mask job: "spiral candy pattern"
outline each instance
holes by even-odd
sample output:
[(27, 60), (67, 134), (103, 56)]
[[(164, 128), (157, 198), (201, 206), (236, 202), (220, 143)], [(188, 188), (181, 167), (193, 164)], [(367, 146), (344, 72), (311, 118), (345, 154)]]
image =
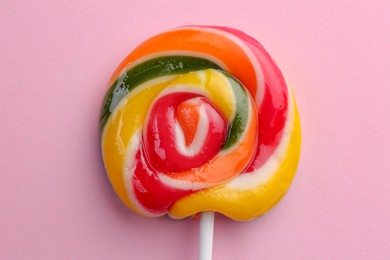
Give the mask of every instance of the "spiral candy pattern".
[(148, 39), (131, 52), (115, 71), (109, 83), (109, 89), (103, 101), (100, 118), (101, 142), (102, 155), (108, 176), (115, 191), (125, 204), (138, 213), (147, 216), (160, 216), (168, 213), (173, 218), (184, 218), (203, 211), (216, 211), (236, 220), (250, 220), (265, 213), (275, 205), (286, 192), (294, 176), (299, 161), (300, 145), (300, 130), (298, 114), (291, 89), (287, 86), (281, 72), (265, 50), (256, 40), (237, 30), (224, 27), (198, 26), (185, 26), (168, 31)]

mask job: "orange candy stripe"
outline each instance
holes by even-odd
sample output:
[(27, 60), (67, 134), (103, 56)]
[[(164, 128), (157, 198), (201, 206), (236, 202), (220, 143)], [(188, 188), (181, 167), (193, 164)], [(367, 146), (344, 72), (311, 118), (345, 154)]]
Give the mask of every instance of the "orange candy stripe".
[(188, 102), (182, 102), (178, 107), (176, 112), (178, 122), (179, 122), (184, 134), (186, 142), (186, 146), (190, 146), (194, 139), (197, 129), (199, 118), (199, 104), (195, 104)]
[(242, 82), (252, 95), (255, 98), (257, 91), (257, 83), (255, 70), (246, 54), (241, 47), (226, 36), (201, 29), (182, 28), (160, 34), (147, 40), (140, 45), (124, 59), (112, 76), (110, 82), (114, 80), (126, 66), (143, 57), (155, 53), (167, 51), (192, 51), (211, 56), (223, 62), (228, 72), (236, 77)]

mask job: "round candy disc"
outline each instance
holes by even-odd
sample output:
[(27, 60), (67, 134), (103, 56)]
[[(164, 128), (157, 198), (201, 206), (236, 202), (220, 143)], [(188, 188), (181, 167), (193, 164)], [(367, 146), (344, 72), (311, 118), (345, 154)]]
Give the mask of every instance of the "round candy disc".
[(103, 102), (100, 116), (101, 146), (105, 167), (113, 188), (124, 203), (138, 213), (147, 216), (160, 216), (166, 214), (173, 218), (184, 218), (203, 211), (216, 211), (236, 220), (250, 220), (267, 212), (280, 200), (290, 186), (298, 164), (300, 149), (300, 128), (298, 114), (292, 92), (279, 69), (264, 48), (254, 39), (240, 31), (224, 27), (198, 26), (186, 26), (167, 31), (148, 39), (131, 52), (115, 71), (109, 83), (109, 88)]

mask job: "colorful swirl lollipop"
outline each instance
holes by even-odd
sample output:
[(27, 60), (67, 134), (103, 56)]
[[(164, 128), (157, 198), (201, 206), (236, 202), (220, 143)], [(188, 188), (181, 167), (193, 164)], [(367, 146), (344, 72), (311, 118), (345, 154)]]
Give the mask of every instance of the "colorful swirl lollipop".
[(183, 218), (205, 211), (216, 211), (236, 220), (249, 220), (261, 215), (273, 207), (286, 192), (293, 178), (299, 160), (300, 144), (300, 131), (299, 120), (292, 92), (287, 86), (281, 72), (265, 50), (257, 41), (242, 32), (227, 27), (187, 26), (171, 30), (151, 38), (144, 42), (128, 55), (114, 73), (109, 83), (110, 87), (104, 99), (100, 119), (102, 155), (108, 176), (117, 194), (128, 207), (145, 216), (160, 216), (168, 213), (173, 218)]

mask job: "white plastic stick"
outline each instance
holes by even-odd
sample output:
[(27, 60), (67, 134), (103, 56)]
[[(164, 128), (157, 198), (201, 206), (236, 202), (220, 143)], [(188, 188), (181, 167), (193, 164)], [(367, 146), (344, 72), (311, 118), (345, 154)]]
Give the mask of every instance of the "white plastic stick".
[(203, 212), (201, 213), (200, 222), (200, 226), (199, 247), (199, 251), (198, 260), (212, 260), (213, 237), (214, 227), (214, 212)]

